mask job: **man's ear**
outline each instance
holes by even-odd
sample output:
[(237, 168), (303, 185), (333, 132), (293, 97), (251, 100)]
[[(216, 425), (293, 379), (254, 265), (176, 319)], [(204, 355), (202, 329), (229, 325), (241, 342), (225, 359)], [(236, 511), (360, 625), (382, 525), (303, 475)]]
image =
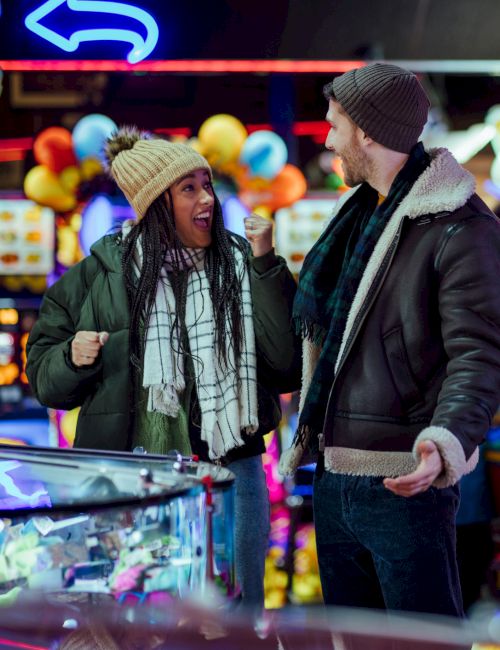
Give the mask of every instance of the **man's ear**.
[(358, 131), (357, 135), (358, 137), (358, 141), (361, 146), (368, 146), (374, 143), (374, 140), (358, 127)]

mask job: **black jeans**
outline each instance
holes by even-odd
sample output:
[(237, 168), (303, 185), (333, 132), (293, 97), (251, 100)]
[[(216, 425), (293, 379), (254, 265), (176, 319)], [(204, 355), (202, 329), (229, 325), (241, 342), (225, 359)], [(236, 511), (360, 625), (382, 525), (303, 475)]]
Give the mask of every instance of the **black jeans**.
[(335, 474), (319, 469), (314, 479), (313, 503), (319, 566), (325, 604), (353, 607), (383, 608), (402, 611), (423, 612), (463, 617), (463, 609), (456, 557), (456, 541), (455, 518), (459, 502), (459, 486), (442, 489), (431, 488), (424, 493), (407, 498), (395, 495), (384, 487), (382, 477), (361, 477)]

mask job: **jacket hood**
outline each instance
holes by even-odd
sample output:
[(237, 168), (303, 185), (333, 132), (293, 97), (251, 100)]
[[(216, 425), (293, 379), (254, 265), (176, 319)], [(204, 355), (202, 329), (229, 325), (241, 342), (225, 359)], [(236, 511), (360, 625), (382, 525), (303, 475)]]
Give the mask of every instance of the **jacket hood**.
[(121, 233), (115, 233), (103, 237), (95, 242), (90, 249), (91, 254), (95, 256), (107, 271), (121, 273), (122, 270), (121, 265), (122, 249), (121, 245), (122, 241), (121, 237)]

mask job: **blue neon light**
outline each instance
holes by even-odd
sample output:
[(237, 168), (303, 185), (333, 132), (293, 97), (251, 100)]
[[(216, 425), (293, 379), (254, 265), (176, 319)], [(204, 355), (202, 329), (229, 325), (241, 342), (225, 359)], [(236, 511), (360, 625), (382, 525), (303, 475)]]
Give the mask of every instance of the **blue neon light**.
[[(128, 62), (133, 64), (143, 60), (152, 52), (158, 42), (159, 32), (157, 23), (149, 13), (137, 7), (117, 2), (111, 2), (100, 0), (48, 0), (25, 18), (25, 26), (39, 36), (67, 52), (75, 52), (81, 43), (91, 41), (122, 41), (131, 43), (133, 47), (127, 57)], [(80, 30), (73, 33), (69, 39), (48, 28), (41, 25), (39, 21), (66, 2), (69, 9), (74, 11), (93, 12), (126, 16), (137, 20), (143, 24), (147, 31), (147, 36), (145, 40), (141, 35), (131, 30), (106, 28)]]

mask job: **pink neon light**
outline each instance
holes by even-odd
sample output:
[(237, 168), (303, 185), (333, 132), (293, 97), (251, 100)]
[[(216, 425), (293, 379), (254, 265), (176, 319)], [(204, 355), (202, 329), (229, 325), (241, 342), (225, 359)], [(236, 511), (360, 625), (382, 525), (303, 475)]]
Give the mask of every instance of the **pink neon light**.
[(0, 150), (0, 162), (8, 162), (19, 161), (24, 160), (25, 155), (25, 151), (20, 149), (18, 150), (10, 150), (4, 151)]
[(0, 60), (0, 68), (6, 71), (96, 71), (119, 72), (161, 72), (194, 73), (292, 73), (300, 74), (307, 73), (342, 73), (367, 63), (363, 61), (349, 60), (233, 60), (153, 60), (143, 61), (136, 64), (131, 64), (123, 60)]
[(154, 129), (155, 133), (161, 134), (169, 136), (180, 136), (191, 137), (192, 133), (192, 129), (188, 127), (173, 127), (171, 128), (160, 128)]
[[(294, 122), (292, 129), (293, 135), (301, 136), (326, 137), (329, 127), (327, 123), (323, 121), (303, 121), (301, 122)], [(259, 130), (272, 130), (271, 124), (265, 123), (260, 124), (248, 124), (245, 126), (249, 134)]]
[(25, 650), (49, 650), (48, 646), (43, 646), (28, 644), (4, 638), (0, 638), (0, 644), (7, 647), (14, 648), (19, 648)]
[(26, 150), (32, 148), (33, 138), (28, 137), (23, 138), (9, 138), (0, 140), (0, 151), (11, 151)]

